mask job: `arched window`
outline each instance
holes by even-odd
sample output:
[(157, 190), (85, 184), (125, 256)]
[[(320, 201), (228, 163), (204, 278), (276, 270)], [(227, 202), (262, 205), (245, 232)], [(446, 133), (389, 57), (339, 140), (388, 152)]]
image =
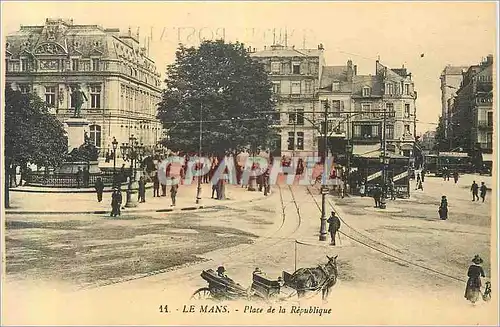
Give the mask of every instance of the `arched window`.
[(91, 144), (92, 144), (99, 148), (101, 147), (101, 126), (97, 125), (92, 125), (88, 128), (90, 128), (90, 140)]

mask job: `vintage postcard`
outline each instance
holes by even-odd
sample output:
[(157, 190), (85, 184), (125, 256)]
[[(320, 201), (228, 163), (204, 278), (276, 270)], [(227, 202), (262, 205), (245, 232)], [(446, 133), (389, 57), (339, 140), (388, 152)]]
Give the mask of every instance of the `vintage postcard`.
[(496, 2), (187, 2), (10, 2), (2, 4), (2, 325), (498, 325), (497, 129), (498, 115), (498, 6)]

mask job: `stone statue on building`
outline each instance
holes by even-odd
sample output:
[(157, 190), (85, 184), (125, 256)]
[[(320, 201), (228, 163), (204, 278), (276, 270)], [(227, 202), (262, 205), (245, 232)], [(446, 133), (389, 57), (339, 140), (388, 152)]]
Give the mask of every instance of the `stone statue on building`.
[(78, 84), (73, 90), (72, 94), (71, 95), (73, 103), (75, 108), (74, 115), (73, 117), (81, 117), (81, 108), (84, 102), (88, 100), (84, 92), (80, 90), (80, 88)]

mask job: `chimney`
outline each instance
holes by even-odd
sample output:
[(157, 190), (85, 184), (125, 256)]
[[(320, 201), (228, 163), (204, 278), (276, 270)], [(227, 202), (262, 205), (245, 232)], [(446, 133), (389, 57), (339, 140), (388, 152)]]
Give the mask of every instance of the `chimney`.
[(354, 76), (358, 75), (357, 74), (357, 65), (354, 65), (353, 68), (354, 72)]
[(486, 59), (486, 62), (488, 65), (493, 64), (493, 55), (491, 54), (489, 54)]
[(353, 61), (349, 60), (347, 62), (347, 80), (348, 82), (352, 82), (354, 72), (353, 71), (352, 62)]
[(322, 43), (321, 42), (318, 46), (318, 50), (324, 50), (324, 47)]

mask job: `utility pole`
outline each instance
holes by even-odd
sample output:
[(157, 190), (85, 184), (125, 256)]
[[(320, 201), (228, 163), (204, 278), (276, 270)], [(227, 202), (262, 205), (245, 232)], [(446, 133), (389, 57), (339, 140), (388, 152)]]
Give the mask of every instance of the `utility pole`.
[(323, 156), (323, 174), (321, 191), (322, 199), (320, 232), (319, 241), (326, 241), (327, 237), (326, 222), (326, 194), (328, 191), (327, 187), (326, 182), (329, 176), (329, 172), (327, 168), (328, 144), (327, 134), (328, 126), (328, 113), (329, 105), (328, 100), (325, 100), (324, 105), (324, 130), (323, 137), (324, 135), (323, 143), (324, 141)]

